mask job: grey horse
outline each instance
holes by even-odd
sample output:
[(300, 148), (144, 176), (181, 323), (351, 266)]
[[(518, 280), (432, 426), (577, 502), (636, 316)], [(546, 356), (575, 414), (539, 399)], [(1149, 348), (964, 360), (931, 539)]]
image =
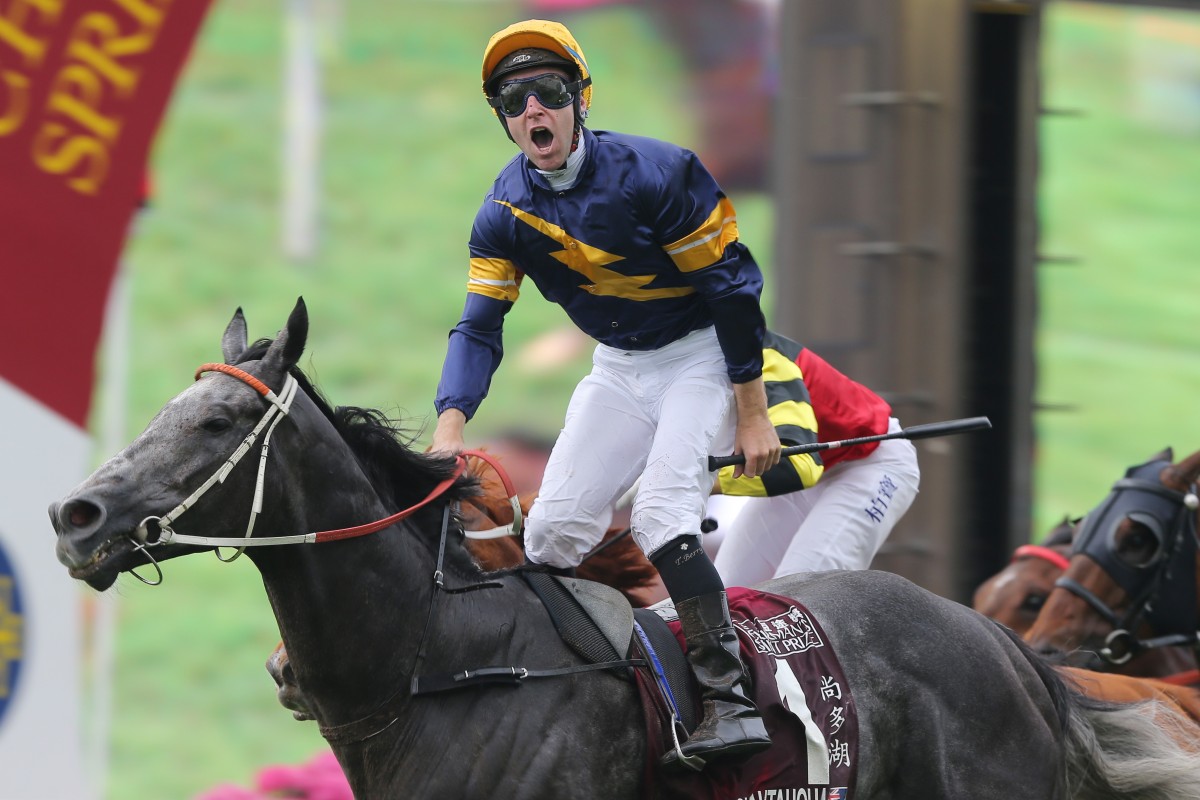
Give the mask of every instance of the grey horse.
[[(330, 407), (296, 367), (307, 338), (308, 314), (301, 300), (276, 338), (249, 345), (240, 308), (222, 337), (223, 364), (205, 365), (197, 380), (164, 407), (140, 436), (48, 511), (57, 533), (57, 555), (72, 576), (104, 591), (126, 570), (158, 583), (168, 558), (225, 547), (225, 559), (244, 552), (259, 570), (299, 683), (358, 798), (633, 799), (654, 794), (645, 777), (646, 738), (636, 687), (614, 669), (474, 686), (429, 697), (412, 694), (413, 677), (487, 665), (515, 665), (548, 671), (578, 667), (583, 661), (562, 640), (519, 571), (483, 573), (462, 546), (449, 505), (477, 490), (452, 459), (416, 453), (378, 411)], [(762, 587), (798, 600), (821, 621), (844, 667), (859, 712), (859, 751), (854, 793), (857, 800), (1072, 798), (1200, 799), (1200, 769), (1170, 734), (1171, 717), (1154, 706), (1111, 707), (1082, 698), (1004, 629), (960, 604), (940, 598), (893, 574), (869, 572), (798, 575)]]

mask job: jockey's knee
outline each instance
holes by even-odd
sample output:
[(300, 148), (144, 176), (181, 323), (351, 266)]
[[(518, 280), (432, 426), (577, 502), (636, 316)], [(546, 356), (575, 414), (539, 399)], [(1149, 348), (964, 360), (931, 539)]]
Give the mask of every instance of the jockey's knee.
[(585, 556), (602, 540), (605, 529), (599, 528), (594, 520), (583, 520), (576, 518), (548, 519), (544, 517), (528, 519), (525, 535), (525, 548), (527, 558), (534, 563), (559, 568), (577, 567)]
[(701, 520), (698, 514), (688, 514), (676, 511), (672, 512), (665, 508), (649, 508), (642, 506), (634, 508), (630, 518), (630, 526), (638, 543), (645, 553), (655, 552), (667, 543), (684, 536), (693, 536), (701, 533)]

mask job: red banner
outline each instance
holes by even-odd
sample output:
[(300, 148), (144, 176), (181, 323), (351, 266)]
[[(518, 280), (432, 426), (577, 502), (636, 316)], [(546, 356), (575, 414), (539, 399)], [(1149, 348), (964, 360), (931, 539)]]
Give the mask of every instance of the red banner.
[(0, 0), (0, 232), (0, 376), (81, 428), (86, 425), (91, 400), (95, 357), (107, 299), (129, 223), (139, 200), (148, 150), (175, 82), (210, 2), (197, 0)]

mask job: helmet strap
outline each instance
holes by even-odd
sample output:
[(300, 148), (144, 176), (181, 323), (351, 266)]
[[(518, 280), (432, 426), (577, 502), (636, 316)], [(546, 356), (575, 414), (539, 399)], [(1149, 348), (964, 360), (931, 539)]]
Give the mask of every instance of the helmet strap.
[(495, 114), (510, 141), (515, 142), (515, 140), (511, 133), (507, 124), (507, 118), (502, 114)]
[(574, 99), (573, 105), (575, 126), (575, 139), (572, 145), (572, 151), (577, 145), (579, 131), (583, 126), (588, 114), (587, 109), (582, 106), (582, 90), (580, 90)]

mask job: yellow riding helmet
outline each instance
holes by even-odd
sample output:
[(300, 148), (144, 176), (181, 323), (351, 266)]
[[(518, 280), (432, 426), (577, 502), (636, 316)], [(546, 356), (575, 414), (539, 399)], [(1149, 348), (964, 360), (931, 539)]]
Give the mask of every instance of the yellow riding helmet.
[(515, 23), (496, 33), (490, 39), (484, 53), (482, 68), (483, 91), (486, 97), (491, 97), (488, 90), (496, 88), (490, 85), (507, 72), (525, 68), (523, 64), (508, 65), (512, 68), (503, 70), (498, 74), (494, 74), (504, 59), (516, 51), (531, 48), (547, 50), (565, 59), (563, 66), (572, 66), (578, 73), (578, 79), (586, 83), (581, 93), (584, 102), (590, 111), (592, 103), (592, 91), (589, 71), (582, 49), (567, 28), (559, 22), (535, 19)]

